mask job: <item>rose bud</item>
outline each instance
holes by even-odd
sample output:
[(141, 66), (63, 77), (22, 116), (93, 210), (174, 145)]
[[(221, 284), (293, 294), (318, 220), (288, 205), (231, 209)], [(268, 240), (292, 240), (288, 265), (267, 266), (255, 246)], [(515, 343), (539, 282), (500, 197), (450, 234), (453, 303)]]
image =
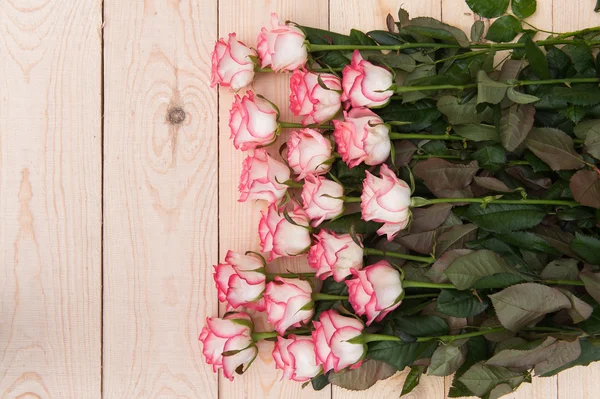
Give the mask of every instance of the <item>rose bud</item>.
[(218, 292), (218, 297), (221, 302), (227, 302), (229, 308), (235, 308), (243, 306), (255, 309), (259, 311), (265, 311), (265, 305), (263, 297), (263, 293), (266, 287), (266, 276), (264, 271), (265, 267), (264, 261), (256, 256), (246, 255), (240, 254), (232, 251), (228, 251), (225, 258), (225, 262), (215, 266), (214, 278)]
[(298, 175), (297, 180), (303, 180), (307, 174), (323, 174), (328, 172), (331, 168), (331, 161), (332, 155), (332, 143), (317, 131), (309, 128), (292, 131), (287, 142), (287, 160), (294, 173)]
[(338, 235), (332, 231), (328, 231), (323, 229), (315, 236), (315, 242), (308, 252), (308, 263), (313, 269), (317, 269), (317, 278), (324, 280), (331, 275), (335, 281), (340, 282), (350, 275), (352, 270), (360, 270), (363, 266), (363, 250), (352, 238), (349, 234), (342, 234)]
[(252, 321), (249, 315), (243, 312), (225, 314), (223, 318), (211, 317), (207, 318), (207, 325), (203, 328), (199, 338), (203, 345), (203, 355), (205, 356), (207, 363), (212, 365), (214, 373), (221, 367), (226, 378), (233, 381), (233, 375), (236, 369), (241, 366), (250, 364), (257, 355), (258, 350), (251, 336), (253, 327)]
[(252, 57), (257, 57), (257, 53), (236, 39), (236, 33), (230, 33), (227, 42), (222, 38), (215, 44), (215, 48), (211, 55), (212, 60), (211, 79), (211, 88), (218, 84), (224, 87), (230, 87), (232, 90), (237, 91), (249, 85), (253, 80), (255, 73), (254, 71), (255, 65)]
[(266, 100), (255, 96), (252, 91), (248, 91), (244, 97), (237, 95), (230, 111), (230, 116), (229, 125), (234, 145), (236, 149), (240, 149), (244, 151), (255, 148), (259, 146), (265, 146), (271, 144), (276, 138), (279, 130), (278, 117), (278, 111), (275, 106)]
[(364, 343), (353, 343), (349, 341), (362, 335), (364, 328), (363, 322), (355, 318), (343, 316), (334, 310), (330, 310), (320, 313), (320, 321), (312, 321), (315, 329), (311, 334), (315, 343), (317, 359), (323, 366), (325, 372), (333, 370), (337, 372), (349, 367), (353, 369), (360, 367), (362, 360), (366, 354), (367, 348)]
[(276, 13), (271, 13), (271, 29), (263, 27), (257, 39), (257, 48), (260, 59), (262, 68), (270, 66), (275, 71), (290, 70), (294, 70), (305, 65), (307, 61), (308, 55), (307, 49), (305, 44), (306, 36), (302, 30), (294, 26), (280, 23)]
[(377, 165), (386, 161), (390, 154), (391, 150), (391, 141), (389, 137), (389, 129), (382, 119), (369, 109), (365, 108), (353, 108), (348, 113), (344, 112), (345, 120), (343, 121), (333, 120), (334, 130), (334, 137), (337, 144), (337, 148), (343, 160), (351, 168), (359, 164), (364, 161), (368, 165)]
[(260, 247), (263, 252), (270, 252), (269, 261), (279, 257), (299, 255), (307, 251), (311, 243), (309, 219), (303, 210), (298, 206), (288, 214), (295, 224), (290, 223), (284, 216), (283, 210), (279, 211), (275, 204), (271, 204), (266, 211), (261, 211), (262, 216), (259, 223), (259, 227)]
[(274, 347), (272, 354), (277, 368), (283, 370), (283, 378), (298, 382), (305, 382), (316, 376), (322, 371), (322, 367), (317, 361), (315, 350), (315, 345), (311, 337), (305, 336), (298, 336), (291, 334), (286, 338), (279, 337)]
[(342, 185), (334, 181), (329, 180), (321, 176), (310, 175), (306, 176), (301, 196), (305, 212), (311, 220), (311, 224), (314, 228), (319, 225), (325, 220), (332, 219), (341, 215), (344, 211), (344, 200), (343, 202), (344, 189)]
[(342, 84), (343, 90), (342, 101), (350, 101), (351, 107), (360, 107), (377, 108), (385, 106), (389, 101), (394, 92), (390, 89), (394, 82), (392, 73), (385, 68), (377, 66), (363, 59), (359, 51), (355, 50), (352, 57), (351, 63), (344, 68), (343, 73)]
[(282, 199), (287, 191), (288, 187), (284, 182), (290, 179), (290, 169), (282, 162), (275, 159), (268, 154), (265, 149), (256, 149), (253, 154), (247, 156), (242, 165), (242, 171), (238, 188), (240, 195), (239, 202), (244, 202), (248, 200), (265, 200), (272, 204)]
[(390, 312), (398, 307), (401, 303), (401, 297), (403, 293), (403, 288), (398, 270), (392, 266), (387, 261), (382, 260), (359, 271), (351, 270), (354, 278), (345, 281), (349, 291), (349, 301), (358, 316), (367, 315), (367, 320), (366, 325), (368, 326), (374, 321), (380, 321)]
[[(290, 109), (295, 116), (303, 116), (302, 121), (303, 125), (316, 124), (320, 124), (333, 118), (341, 110), (341, 79), (334, 75), (329, 73), (323, 73), (319, 74), (301, 69), (296, 69), (293, 73), (290, 79)], [(319, 83), (319, 76), (322, 83), (326, 88), (322, 87)]]
[(317, 270), (316, 277), (322, 280), (332, 276), (335, 281), (340, 282), (350, 275), (352, 270), (360, 270), (363, 266), (363, 248), (356, 243), (349, 234), (338, 234), (322, 229), (318, 235), (314, 236), (315, 242), (311, 247), (308, 253), (308, 262), (311, 267)]
[(363, 192), (361, 196), (361, 200), (362, 216), (365, 221), (373, 221), (385, 224), (376, 232), (380, 235), (387, 235), (389, 241), (391, 241), (397, 233), (408, 225), (411, 215), (410, 209), (411, 199), (411, 190), (407, 183), (400, 179), (384, 164), (380, 169), (380, 179), (367, 171), (366, 178), (363, 183)]
[(277, 332), (282, 336), (289, 327), (299, 327), (303, 324), (308, 323), (314, 314), (314, 303), (312, 299), (312, 286), (308, 281), (304, 280), (288, 278), (284, 278), (276, 276), (274, 281), (268, 282), (264, 296), (266, 304), (267, 318)]

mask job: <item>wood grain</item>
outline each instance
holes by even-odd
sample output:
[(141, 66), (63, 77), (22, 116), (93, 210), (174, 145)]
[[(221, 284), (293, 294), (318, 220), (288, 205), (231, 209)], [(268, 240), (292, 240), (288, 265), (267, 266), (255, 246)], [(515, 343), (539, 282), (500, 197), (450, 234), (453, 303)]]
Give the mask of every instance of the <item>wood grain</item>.
[(0, 398), (100, 398), (101, 334), (101, 36), (101, 8), (99, 2), (92, 0), (38, 0), (14, 1), (0, 0)]
[(217, 378), (202, 357), (197, 338), (206, 316), (217, 314), (216, 294), (211, 278), (212, 266), (217, 260), (217, 141), (216, 92), (209, 87), (211, 49), (216, 37), (216, 2), (212, 0), (156, 0), (134, 1), (105, 0), (105, 99), (104, 224), (104, 359), (103, 376), (104, 398), (218, 398)]

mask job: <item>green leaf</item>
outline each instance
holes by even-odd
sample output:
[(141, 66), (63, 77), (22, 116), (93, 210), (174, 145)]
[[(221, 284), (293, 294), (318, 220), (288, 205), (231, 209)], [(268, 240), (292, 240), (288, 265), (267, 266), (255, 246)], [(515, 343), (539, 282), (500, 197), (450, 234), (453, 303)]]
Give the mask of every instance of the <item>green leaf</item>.
[(391, 53), (384, 55), (375, 54), (368, 56), (368, 60), (377, 64), (386, 65), (394, 69), (400, 69), (405, 71), (410, 72), (414, 71), (416, 67), (416, 63), (414, 59), (408, 55), (403, 53)]
[(547, 50), (546, 57), (548, 64), (549, 68), (552, 72), (555, 77), (559, 78), (563, 78), (567, 77), (567, 73), (569, 69), (572, 64), (570, 58), (566, 53), (554, 46), (550, 46)]
[(600, 240), (594, 237), (584, 235), (580, 233), (576, 233), (575, 237), (570, 244), (570, 248), (578, 255), (582, 257), (585, 261), (594, 265), (600, 265)]
[(570, 44), (563, 46), (562, 50), (570, 57), (574, 67), (578, 74), (584, 77), (595, 77), (596, 73), (595, 66), (595, 62), (591, 47), (586, 43), (582, 41), (575, 41)]
[(392, 102), (387, 106), (383, 108), (374, 110), (384, 121), (400, 121), (413, 122), (409, 125), (401, 126), (394, 126), (394, 130), (401, 132), (409, 132), (420, 131), (428, 129), (439, 119), (441, 115), (440, 111), (436, 107), (436, 102), (429, 100), (424, 100), (411, 103), (401, 103), (397, 101)]
[[(567, 342), (564, 343), (565, 347), (561, 352), (560, 355), (555, 357), (556, 362), (552, 364), (539, 365), (536, 370), (536, 374), (542, 377), (549, 377), (555, 375), (564, 370), (577, 366), (586, 366), (593, 362), (600, 360), (600, 347), (596, 346), (587, 338), (583, 338), (573, 342), (570, 346), (567, 346)], [(565, 363), (562, 361), (573, 357), (573, 353), (579, 353), (580, 353), (578, 357)], [(580, 345), (579, 351), (577, 348), (576, 343)]]
[(437, 107), (441, 113), (445, 115), (448, 121), (451, 125), (470, 124), (478, 124), (491, 117), (491, 111), (487, 110), (481, 113), (477, 113), (477, 99), (473, 99), (466, 103), (461, 103), (459, 99), (453, 96), (441, 96), (437, 103)]
[(507, 10), (509, 4), (509, 0), (466, 0), (467, 4), (472, 11), (481, 16), (485, 18), (495, 18), (500, 16), (504, 14)]
[(380, 341), (378, 342), (370, 343), (368, 348), (367, 357), (374, 360), (380, 360), (401, 371), (416, 359), (420, 344), (416, 343), (408, 343), (396, 341)]
[(537, 4), (536, 0), (512, 0), (511, 6), (513, 12), (518, 18), (523, 19), (528, 17), (534, 14), (536, 10)]
[(479, 70), (477, 77), (478, 90), (477, 97), (477, 103), (479, 104), (484, 103), (497, 104), (501, 102), (506, 94), (507, 90), (510, 86), (505, 83), (494, 80), (489, 78), (485, 71)]
[(549, 376), (548, 373), (551, 373), (555, 370), (577, 360), (582, 353), (582, 348), (579, 340), (572, 341), (574, 342), (562, 341), (555, 343), (555, 348), (551, 357), (535, 365), (535, 374), (541, 376)]
[(600, 159), (600, 132), (594, 131), (588, 133), (585, 140), (585, 144), (587, 152), (591, 155), (597, 159)]
[[(587, 318), (582, 320), (585, 320), (581, 322), (576, 326), (591, 336), (597, 336), (600, 332), (600, 307), (597, 305), (593, 308), (585, 302), (575, 297), (578, 300), (580, 304), (584, 304), (588, 306), (588, 308), (583, 308), (584, 312), (589, 311), (590, 313)], [(585, 317), (585, 313), (582, 315), (577, 313), (576, 317)]]
[(436, 311), (454, 317), (471, 317), (481, 313), (489, 306), (488, 300), (484, 298), (480, 299), (468, 291), (442, 290), (437, 300)]
[[(525, 44), (525, 42), (529, 40), (533, 40), (537, 32), (533, 30), (525, 30), (519, 39), (518, 39), (517, 43), (521, 44)], [(511, 57), (513, 61), (521, 60), (521, 61), (525, 59), (526, 55), (526, 51), (525, 47), (521, 48), (517, 48), (512, 50), (512, 55)], [(523, 65), (519, 65), (519, 73)], [(512, 79), (516, 79), (516, 77), (512, 77)]]
[(472, 250), (466, 249), (456, 249), (443, 253), (429, 269), (425, 275), (432, 281), (436, 283), (446, 283), (450, 281), (446, 276), (444, 272), (452, 262), (460, 257), (472, 252)]
[(351, 29), (350, 33), (350, 37), (352, 44), (361, 45), (376, 45), (376, 42), (371, 38), (361, 31), (355, 29)]
[(482, 38), (484, 33), (485, 27), (485, 26), (484, 22), (480, 20), (476, 20), (473, 24), (471, 28), (471, 30), (470, 37), (472, 42), (479, 42)]
[(537, 364), (546, 360), (552, 356), (555, 349), (556, 349), (557, 338), (547, 337), (546, 339), (534, 348), (526, 350), (514, 349), (507, 349), (501, 350), (488, 360), (485, 363), (486, 365), (506, 367), (523, 371), (527, 370), (533, 367)]
[(456, 397), (471, 396), (472, 394), (459, 380), (460, 377), (476, 363), (488, 359), (489, 355), (488, 343), (483, 336), (477, 336), (469, 339), (466, 344), (467, 348), (467, 352), (465, 360), (463, 364), (456, 372), (453, 379), (451, 387), (448, 394), (449, 397)]
[(404, 40), (397, 34), (386, 31), (380, 30), (375, 30), (367, 33), (368, 36), (379, 44), (382, 45), (398, 45), (404, 43)]
[(559, 226), (545, 226), (541, 225), (535, 228), (535, 234), (542, 238), (550, 245), (555, 248), (562, 253), (570, 257), (576, 257), (576, 255), (570, 248), (570, 244), (574, 237), (571, 233), (565, 232), (561, 230)]
[(566, 87), (552, 87), (551, 95), (554, 101), (561, 101), (580, 106), (592, 106), (600, 103), (600, 91), (594, 89), (587, 86), (580, 86)]
[(600, 12), (600, 0), (597, 0), (594, 10), (596, 12)]
[(397, 371), (395, 368), (383, 362), (369, 359), (364, 361), (358, 369), (342, 371), (337, 373), (333, 372), (329, 373), (328, 379), (331, 384), (350, 390), (357, 391), (365, 390), (373, 386), (377, 381), (386, 379), (394, 375)]
[(587, 206), (598, 209), (600, 209), (600, 175), (594, 171), (582, 170), (576, 173), (571, 177), (569, 185), (574, 199), (581, 204)]
[(457, 345), (456, 343), (450, 344), (440, 344), (436, 349), (432, 356), (430, 365), (428, 371), (428, 375), (439, 376), (448, 376), (456, 372), (465, 361), (467, 350), (466, 340)]
[[(600, 273), (595, 273), (584, 271), (580, 273), (580, 279), (584, 282), (586, 290), (591, 297), (598, 303), (600, 303)], [(597, 254), (600, 256), (600, 253)]]
[(516, 204), (517, 205), (491, 203), (486, 208), (482, 208), (479, 204), (471, 204), (464, 216), (483, 229), (503, 234), (526, 229), (533, 227), (539, 224), (547, 213), (541, 208), (537, 206)]
[(540, 101), (540, 98), (539, 98), (535, 96), (523, 93), (519, 91), (513, 87), (510, 87), (507, 92), (507, 95), (509, 99), (515, 103), (520, 104), (528, 104)]
[(489, 398), (487, 399), (497, 399), (513, 392), (515, 390), (508, 384), (503, 383), (498, 385), (491, 390), (489, 394)]
[(487, 141), (500, 142), (500, 137), (495, 126), (480, 124), (467, 124), (465, 125), (461, 125), (453, 126), (453, 129), (456, 134), (469, 140), (478, 142), (483, 141)]
[(473, 288), (478, 289), (494, 289), (503, 288), (526, 281), (522, 276), (513, 273), (499, 273), (489, 276), (484, 277), (479, 280), (474, 284)]
[(512, 272), (511, 268), (507, 265), (503, 258), (494, 252), (489, 250), (479, 250), (460, 257), (451, 263), (444, 273), (458, 290), (465, 290), (471, 288), (477, 281), (483, 277), (490, 276), (499, 273), (508, 273)]
[(446, 231), (438, 237), (436, 249), (436, 257), (437, 257), (449, 250), (464, 248), (467, 242), (473, 240), (476, 236), (477, 226), (474, 224), (465, 224), (461, 225), (457, 225)]
[(415, 337), (432, 336), (436, 336), (443, 335), (448, 333), (448, 325), (442, 318), (435, 316), (405, 316), (407, 317), (398, 316), (393, 318), (395, 330)]
[(489, 296), (496, 311), (497, 316), (504, 327), (511, 331), (517, 331), (533, 322), (537, 322), (547, 314), (565, 308), (570, 308), (570, 302), (568, 298), (558, 290), (541, 284), (531, 283), (523, 283), (506, 288), (499, 292)]
[(527, 137), (531, 130), (534, 122), (535, 108), (530, 105), (521, 105), (515, 104), (503, 110), (502, 111), (502, 116), (500, 120), (500, 135), (503, 146), (509, 151), (515, 151)]
[(452, 43), (456, 43), (463, 47), (469, 46), (470, 42), (465, 33), (460, 29), (450, 25), (441, 22), (433, 18), (427, 17), (418, 17), (410, 20), (410, 25), (405, 27), (405, 30), (411, 33), (413, 32), (419, 35)]
[(439, 158), (430, 158), (426, 160), (418, 162), (413, 169), (413, 173), (418, 177), (422, 179), (429, 190), (439, 197), (460, 197), (463, 193), (462, 191), (471, 184), (473, 177), (480, 168), (475, 160), (467, 165), (452, 163)]
[(511, 245), (528, 250), (540, 252), (549, 254), (559, 256), (560, 252), (550, 245), (542, 238), (530, 232), (519, 231), (496, 236), (503, 241)]
[(507, 15), (497, 19), (490, 27), (487, 33), (486, 38), (488, 40), (499, 43), (508, 42), (512, 41), (522, 30), (521, 23), (518, 19), (511, 15)]
[(340, 234), (348, 232), (353, 225), (356, 234), (362, 234), (367, 235), (375, 233), (381, 226), (381, 223), (368, 222), (364, 221), (360, 212), (357, 213), (349, 214), (337, 219), (325, 222), (319, 228), (324, 228)]
[(520, 385), (526, 377), (521, 373), (515, 372), (503, 367), (493, 366), (489, 366), (482, 364), (475, 364), (468, 370), (459, 379), (472, 393), (478, 396), (483, 396), (489, 392), (499, 384), (505, 383), (513, 387)]
[(329, 380), (328, 379), (327, 374), (322, 374), (311, 379), (311, 384), (313, 388), (315, 391), (319, 391), (323, 389), (328, 385), (330, 384)]
[(405, 395), (411, 392), (419, 383), (421, 375), (425, 372), (425, 366), (413, 366), (410, 371), (407, 375), (401, 392), (401, 396)]
[(541, 273), (541, 278), (548, 280), (577, 280), (579, 273), (578, 266), (578, 262), (576, 259), (568, 258), (562, 258), (553, 261), (548, 264)]
[(539, 78), (544, 79), (549, 79), (553, 76), (551, 76), (548, 64), (546, 57), (541, 49), (535, 44), (531, 38), (527, 38), (525, 42), (525, 46), (526, 56), (533, 71)]
[(480, 167), (492, 171), (496, 171), (504, 167), (506, 161), (506, 157), (505, 150), (501, 146), (497, 145), (490, 145), (482, 148), (471, 154), (471, 158), (478, 161)]
[(584, 165), (579, 154), (575, 150), (572, 138), (562, 131), (551, 128), (533, 128), (525, 140), (525, 145), (538, 157), (550, 166), (554, 170), (569, 170), (582, 168)]

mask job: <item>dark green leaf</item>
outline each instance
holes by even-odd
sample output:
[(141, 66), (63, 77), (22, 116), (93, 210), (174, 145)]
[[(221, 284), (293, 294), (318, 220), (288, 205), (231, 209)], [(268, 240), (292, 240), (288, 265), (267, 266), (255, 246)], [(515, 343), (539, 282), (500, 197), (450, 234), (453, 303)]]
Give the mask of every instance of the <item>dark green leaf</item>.
[(551, 171), (551, 168), (544, 162), (536, 156), (530, 151), (525, 151), (524, 155), (524, 159), (529, 163), (534, 172), (547, 172)]
[(576, 233), (575, 238), (571, 241), (570, 246), (573, 251), (587, 262), (596, 265), (600, 265), (600, 240), (594, 237), (588, 236), (578, 233)]
[(494, 80), (488, 77), (485, 71), (481, 70), (478, 72), (477, 79), (478, 88), (477, 97), (477, 103), (479, 104), (483, 103), (496, 104), (500, 103), (503, 100), (509, 86), (505, 83)]
[(361, 212), (357, 213), (349, 214), (338, 219), (325, 222), (320, 227), (339, 233), (347, 233), (353, 225), (356, 232), (358, 234), (370, 235), (374, 233), (381, 227), (381, 223), (368, 222), (364, 221), (361, 216)]
[(421, 375), (425, 372), (425, 366), (413, 366), (410, 371), (407, 375), (401, 392), (401, 396), (405, 395), (413, 391), (413, 390), (419, 383)]
[(579, 86), (567, 87), (552, 87), (551, 95), (554, 101), (561, 101), (580, 106), (592, 106), (600, 103), (600, 91), (589, 87), (578, 85)]
[(535, 234), (542, 238), (550, 245), (558, 250), (565, 255), (572, 257), (576, 257), (576, 255), (570, 248), (570, 244), (574, 237), (571, 233), (565, 232), (561, 230), (559, 226), (547, 226), (539, 225), (535, 230)]
[(511, 245), (528, 250), (533, 251), (541, 252), (557, 256), (561, 255), (559, 251), (550, 245), (542, 238), (530, 232), (519, 231), (496, 236), (503, 241)]
[(478, 396), (483, 396), (489, 392), (499, 384), (505, 383), (513, 387), (520, 385), (525, 380), (525, 374), (514, 372), (504, 367), (492, 366), (487, 366), (483, 364), (475, 364), (458, 379), (474, 394)]
[(448, 268), (443, 272), (458, 290), (465, 290), (471, 288), (477, 281), (483, 277), (490, 276), (499, 273), (509, 273), (513, 271), (506, 263), (503, 258), (494, 252), (489, 250), (479, 250), (460, 257), (452, 262)]
[(577, 41), (562, 47), (562, 50), (570, 57), (574, 67), (579, 75), (587, 77), (595, 77), (595, 62), (591, 47), (583, 41)]
[(497, 145), (489, 145), (491, 146), (486, 146), (471, 154), (471, 158), (478, 161), (480, 167), (488, 170), (495, 171), (499, 170), (505, 165), (506, 161), (506, 157), (505, 150), (501, 146)]
[(513, 12), (518, 18), (523, 19), (528, 17), (534, 14), (536, 10), (537, 4), (536, 0), (512, 0), (511, 6)]
[(466, 0), (467, 4), (473, 12), (485, 18), (495, 18), (500, 16), (506, 12), (509, 4), (509, 0)]
[(489, 394), (489, 398), (487, 399), (498, 399), (513, 392), (514, 388), (510, 386), (510, 385), (506, 383), (503, 383), (498, 385), (491, 390)]
[(410, 25), (404, 28), (409, 32), (414, 32), (422, 36), (440, 40), (445, 42), (456, 43), (464, 47), (470, 46), (470, 42), (465, 33), (460, 29), (450, 25), (441, 22), (433, 18), (427, 17), (418, 17), (410, 20)]
[(442, 318), (435, 316), (410, 316), (406, 317), (393, 317), (395, 331), (405, 333), (415, 337), (444, 335), (448, 333), (448, 325)]
[(383, 362), (374, 360), (365, 360), (359, 368), (352, 370), (348, 370), (335, 373), (335, 372), (329, 373), (328, 379), (332, 384), (349, 390), (358, 391), (366, 390), (374, 385), (377, 381), (386, 379), (394, 375), (397, 371), (395, 368)]
[(575, 150), (572, 138), (565, 133), (559, 130), (550, 128), (533, 128), (525, 141), (525, 145), (537, 156), (546, 163), (554, 170), (564, 170), (579, 169), (584, 166), (580, 156)]
[(409, 343), (394, 341), (380, 341), (369, 344), (369, 348), (366, 356), (370, 359), (382, 361), (394, 367), (398, 370), (401, 371), (416, 359), (420, 344), (416, 343)]
[(522, 30), (521, 23), (518, 19), (511, 15), (507, 15), (497, 19), (490, 27), (487, 33), (486, 38), (488, 40), (499, 43), (508, 42), (512, 41)]
[(436, 283), (446, 283), (450, 281), (446, 276), (444, 272), (453, 261), (460, 257), (472, 252), (471, 250), (467, 249), (458, 249), (444, 252), (429, 269), (425, 275), (432, 281)]
[(481, 313), (489, 306), (489, 302), (484, 298), (480, 299), (468, 291), (442, 290), (437, 301), (436, 311), (450, 316), (459, 317), (471, 317)]
[(421, 131), (430, 128), (434, 122), (440, 118), (441, 114), (436, 107), (436, 102), (429, 100), (423, 100), (408, 104), (404, 104), (400, 102), (394, 101), (384, 108), (373, 110), (385, 121), (397, 121), (414, 122), (409, 125), (399, 126), (394, 126), (394, 130), (401, 132), (406, 132)]
[(404, 40), (397, 34), (386, 31), (380, 30), (375, 30), (367, 33), (368, 36), (379, 44), (382, 45), (398, 45), (404, 43)]
[(415, 70), (416, 64), (415, 60), (407, 54), (399, 53), (390, 53), (385, 55), (381, 55), (377, 54), (368, 56), (369, 61), (373, 62), (377, 64), (386, 65), (394, 69), (399, 69), (403, 70), (407, 72), (411, 72)]
[(568, 55), (561, 50), (554, 46), (552, 46), (547, 50), (546, 57), (549, 68), (552, 73), (553, 77), (558, 78), (565, 78), (569, 69), (571, 65), (571, 61)]
[(595, 12), (599, 12), (600, 10), (600, 0), (597, 0), (594, 10)]
[(432, 356), (430, 365), (428, 371), (428, 375), (441, 376), (447, 376), (453, 374), (465, 361), (467, 350), (467, 346), (464, 339), (458, 342), (454, 342), (450, 344), (440, 344), (436, 349)]
[(327, 374), (321, 374), (316, 377), (312, 378), (311, 381), (312, 386), (315, 391), (319, 391), (323, 389), (328, 385), (330, 384)]
[(376, 45), (376, 42), (364, 33), (360, 31), (355, 29), (351, 29), (350, 36), (350, 37), (352, 44), (361, 45)]
[(547, 213), (542, 208), (530, 205), (521, 205), (497, 204), (491, 203), (486, 208), (482, 208), (479, 204), (471, 204), (464, 216), (483, 229), (503, 234), (526, 229), (533, 227), (539, 224)]
[(502, 111), (502, 116), (500, 120), (500, 135), (503, 146), (509, 151), (513, 151), (520, 146), (522, 142), (526, 139), (532, 128), (534, 122), (535, 108), (530, 105), (523, 105), (515, 104)]
[(560, 258), (562, 259), (557, 259), (549, 263), (540, 274), (541, 278), (548, 280), (577, 280), (579, 273), (578, 266), (578, 262), (576, 259), (568, 258)]
[(448, 396), (453, 398), (456, 397), (470, 396), (473, 394), (458, 380), (462, 375), (476, 363), (485, 360), (489, 357), (489, 351), (486, 339), (482, 336), (477, 336), (469, 339), (466, 344), (467, 350), (466, 358), (462, 366), (457, 371), (454, 376), (452, 383), (452, 387), (450, 388)]
[[(598, 303), (600, 304), (600, 273), (594, 273), (586, 271), (581, 271), (580, 275), (581, 280), (584, 282), (586, 290), (591, 297)], [(597, 252), (596, 255), (600, 256), (600, 252)]]
[(436, 249), (436, 257), (437, 257), (449, 250), (456, 249), (461, 249), (465, 247), (466, 242), (473, 240), (476, 236), (477, 226), (473, 224), (466, 224), (462, 225), (453, 226), (450, 230), (444, 232), (438, 237)]
[[(518, 40), (517, 43), (522, 44), (529, 40), (533, 40), (537, 32), (533, 30), (525, 30), (524, 32)], [(526, 55), (526, 50), (523, 46), (523, 48), (517, 48), (512, 50), (512, 60), (516, 61), (517, 60), (521, 60), (525, 59)], [(519, 65), (519, 72), (523, 66), (524, 65)], [(516, 80), (516, 76), (511, 78)]]
[[(542, 79), (550, 79), (551, 75), (546, 57), (541, 49), (535, 44), (531, 38), (528, 38), (525, 42), (525, 49), (527, 58), (529, 62), (530, 66), (538, 77)], [(514, 6), (514, 0), (513, 3)]]
[(594, 171), (582, 170), (576, 173), (571, 177), (569, 185), (574, 198), (578, 202), (583, 205), (595, 208), (600, 210), (600, 175)]
[(453, 96), (442, 96), (437, 103), (437, 107), (441, 113), (442, 113), (447, 117), (448, 121), (451, 125), (470, 124), (477, 124), (483, 122), (491, 117), (491, 111), (487, 110), (481, 113), (477, 113), (477, 99), (473, 99), (465, 104), (461, 103), (459, 99)]
[(473, 288), (478, 289), (493, 289), (504, 288), (525, 281), (523, 277), (519, 275), (512, 273), (498, 273), (493, 275), (484, 277), (479, 280), (474, 284)]
[(481, 124), (468, 124), (462, 125), (453, 126), (453, 129), (456, 134), (469, 140), (478, 142), (481, 141), (487, 141), (500, 142), (500, 137), (496, 128), (493, 126)]
[(480, 20), (476, 20), (473, 24), (471, 28), (471, 30), (470, 37), (472, 42), (479, 42), (483, 36), (485, 28), (485, 26), (484, 22)]

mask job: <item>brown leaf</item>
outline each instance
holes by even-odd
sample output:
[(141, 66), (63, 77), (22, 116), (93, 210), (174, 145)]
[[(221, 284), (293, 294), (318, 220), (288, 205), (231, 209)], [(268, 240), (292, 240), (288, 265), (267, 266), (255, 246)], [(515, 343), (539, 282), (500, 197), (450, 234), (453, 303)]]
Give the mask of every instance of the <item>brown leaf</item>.
[(563, 231), (560, 227), (556, 226), (552, 226), (538, 225), (535, 229), (535, 234), (544, 239), (547, 243), (556, 249), (569, 257), (578, 258), (576, 254), (570, 249), (570, 242), (574, 239), (574, 235), (570, 233)]
[(477, 235), (477, 226), (474, 224), (464, 224), (455, 226), (441, 234), (437, 240), (436, 252), (436, 256), (439, 256), (448, 250), (455, 249), (462, 249), (468, 241), (474, 240)]
[(592, 207), (598, 209), (600, 208), (600, 176), (596, 171), (582, 170), (574, 174), (571, 179), (569, 185), (575, 200), (583, 205)]
[(413, 251), (428, 255), (432, 253), (435, 240), (436, 230), (413, 234), (409, 234), (404, 236), (398, 236), (393, 240), (399, 243), (406, 248)]
[(426, 208), (416, 208), (412, 210), (413, 216), (410, 231), (412, 233), (418, 233), (435, 229), (441, 225), (447, 218), (453, 206), (452, 204), (436, 204)]
[(524, 105), (514, 104), (511, 106), (503, 110), (500, 122), (500, 133), (503, 146), (510, 151), (514, 151), (527, 137), (533, 126), (535, 110), (534, 106), (526, 104)]
[(383, 362), (375, 360), (366, 360), (359, 368), (352, 370), (344, 371), (336, 373), (332, 372), (328, 377), (329, 381), (334, 385), (350, 390), (357, 391), (365, 390), (373, 386), (377, 381), (386, 379), (394, 375), (397, 371), (395, 368)]
[(505, 183), (498, 179), (493, 177), (483, 177), (475, 176), (474, 179), (475, 183), (479, 186), (487, 189), (492, 191), (499, 192), (510, 193), (514, 191), (508, 187)]
[(436, 158), (432, 158), (418, 163), (413, 170), (416, 176), (422, 179), (429, 190), (439, 197), (441, 192), (448, 195), (448, 193), (456, 190), (460, 191), (468, 188), (479, 168), (478, 161), (473, 161), (467, 164), (452, 163), (442, 159)]
[(395, 147), (395, 163), (396, 167), (404, 167), (410, 163), (414, 154), (418, 148), (409, 140), (400, 140), (393, 143)]
[(584, 165), (579, 154), (575, 151), (574, 146), (573, 139), (564, 132), (560, 130), (552, 128), (533, 128), (525, 141), (526, 146), (537, 156), (546, 163), (554, 170), (570, 170), (582, 168)]
[(508, 174), (522, 182), (525, 187), (532, 190), (538, 190), (547, 189), (551, 187), (552, 183), (552, 179), (537, 174), (530, 169), (520, 166), (515, 166), (505, 169)]
[(474, 251), (467, 249), (456, 249), (454, 250), (448, 251), (442, 254), (430, 268), (427, 272), (426, 275), (430, 280), (436, 283), (447, 283), (450, 281), (444, 272), (454, 260), (455, 260)]

